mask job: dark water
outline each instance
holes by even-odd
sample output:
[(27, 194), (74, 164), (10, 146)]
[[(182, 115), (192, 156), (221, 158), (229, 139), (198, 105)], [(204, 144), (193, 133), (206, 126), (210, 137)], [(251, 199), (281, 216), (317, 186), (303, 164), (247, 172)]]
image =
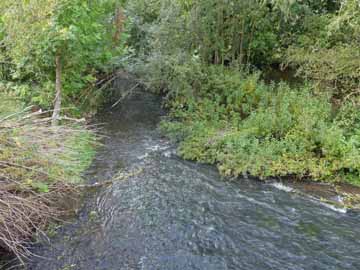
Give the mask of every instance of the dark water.
[(198, 269), (208, 270), (231, 269), (276, 269), (303, 270), (360, 269), (360, 215), (337, 212), (307, 198), (253, 180), (241, 179), (232, 182), (223, 180), (213, 167), (183, 161), (174, 154), (174, 147), (157, 132), (156, 127), (162, 114), (158, 98), (148, 94), (136, 94), (115, 111), (105, 114), (101, 121), (107, 123), (105, 130), (108, 136), (88, 174), (89, 181), (105, 181), (117, 175), (124, 176), (112, 185), (88, 196), (87, 203), (77, 219), (71, 224), (64, 226), (51, 241), (35, 250), (44, 259), (35, 259), (29, 268), (33, 270), (113, 270), (120, 269), (167, 270)]

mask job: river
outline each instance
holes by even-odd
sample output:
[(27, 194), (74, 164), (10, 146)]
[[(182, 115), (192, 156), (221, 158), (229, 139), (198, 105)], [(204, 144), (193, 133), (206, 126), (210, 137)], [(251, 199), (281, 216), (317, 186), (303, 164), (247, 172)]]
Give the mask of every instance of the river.
[(86, 176), (91, 183), (117, 178), (113, 185), (104, 187), (97, 191), (87, 194), (84, 205), (76, 218), (62, 227), (49, 243), (40, 244), (34, 251), (42, 258), (34, 258), (27, 268), (33, 270), (116, 270), (128, 269), (151, 270), (210, 270), (233, 269), (260, 270), (265, 269), (286, 270), (333, 270), (360, 269), (360, 214), (335, 211), (316, 201), (284, 188), (250, 179), (237, 179), (233, 181), (222, 179), (214, 167), (185, 161), (176, 155), (175, 146), (158, 133), (157, 126), (163, 114), (160, 98), (148, 93), (135, 93), (116, 108), (99, 116), (99, 121), (104, 123), (103, 131), (107, 136)]

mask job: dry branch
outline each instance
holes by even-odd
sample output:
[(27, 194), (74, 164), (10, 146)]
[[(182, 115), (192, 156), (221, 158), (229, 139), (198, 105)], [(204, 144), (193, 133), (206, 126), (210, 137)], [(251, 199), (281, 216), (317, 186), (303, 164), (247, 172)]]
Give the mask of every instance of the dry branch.
[[(67, 139), (84, 131), (84, 127), (78, 125), (85, 121), (65, 117), (66, 122), (74, 123), (59, 127), (51, 127), (51, 118), (46, 117), (47, 113), (32, 113), (28, 110), (0, 119), (0, 252), (13, 254), (22, 265), (25, 259), (32, 255), (30, 249), (32, 236), (36, 233), (45, 235), (43, 231), (47, 224), (52, 221), (57, 221), (59, 216), (64, 214), (65, 210), (62, 203), (69, 197), (76, 198), (75, 194), (79, 191), (77, 186), (68, 183), (62, 171), (63, 154), (77, 151), (66, 145)], [(39, 191), (32, 183), (41, 183), (47, 186), (47, 191)], [(54, 168), (54, 166), (60, 170), (56, 175), (51, 175), (49, 168)], [(78, 162), (74, 160), (70, 162)]]

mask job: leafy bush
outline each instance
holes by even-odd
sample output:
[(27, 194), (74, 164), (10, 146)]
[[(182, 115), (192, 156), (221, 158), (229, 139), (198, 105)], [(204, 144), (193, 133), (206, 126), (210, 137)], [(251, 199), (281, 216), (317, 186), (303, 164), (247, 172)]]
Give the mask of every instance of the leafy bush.
[[(102, 93), (96, 89), (96, 81), (106, 73), (112, 71), (112, 62), (125, 53), (126, 49), (124, 45), (126, 38), (124, 16), (119, 14), (120, 2), (111, 0), (90, 2), (79, 0), (36, 0), (22, 1), (15, 3), (9, 0), (1, 0), (0, 8), (0, 80), (12, 81), (11, 88), (27, 103), (40, 105), (43, 109), (50, 109), (54, 100), (56, 75), (61, 83), (62, 101), (67, 108), (71, 107), (78, 114), (82, 111), (93, 111), (102, 101)], [(100, 78), (104, 84), (104, 78)]]
[(360, 51), (359, 47), (360, 43), (360, 6), (358, 0), (349, 0), (345, 1), (339, 1), (336, 5), (336, 12), (325, 13), (305, 17), (304, 24), (305, 28), (303, 32), (297, 36), (297, 40), (291, 44), (287, 50), (286, 55), (287, 62), (297, 67), (299, 75), (316, 83), (319, 92), (328, 92), (332, 94), (334, 99), (339, 102), (346, 101), (360, 95)]
[(297, 89), (292, 89), (284, 83), (277, 85), (266, 85), (259, 78), (259, 73), (249, 74), (232, 71), (217, 67), (210, 67), (209, 69), (203, 68), (195, 93), (188, 94), (187, 87), (176, 88), (176, 92), (170, 102), (172, 109), (170, 119), (162, 123), (162, 127), (171, 137), (180, 141), (179, 152), (184, 158), (210, 163), (216, 163), (223, 175), (236, 176), (246, 173), (263, 178), (275, 176), (287, 176), (292, 175), (299, 178), (310, 177), (316, 180), (333, 181), (349, 181), (360, 185), (359, 171), (360, 157), (359, 139), (360, 129), (354, 124), (360, 116), (355, 110), (354, 104), (344, 104), (338, 112), (334, 113), (332, 105), (328, 96), (314, 94), (311, 86), (304, 86)]
[(345, 100), (349, 99), (354, 95), (359, 95), (360, 91), (360, 50), (358, 45), (338, 45), (328, 49), (316, 47), (303, 49), (299, 48), (292, 48), (288, 50), (288, 59), (289, 61), (298, 65), (298, 74), (308, 79), (315, 81), (318, 85), (318, 91), (324, 92), (325, 91), (330, 92), (335, 98)]

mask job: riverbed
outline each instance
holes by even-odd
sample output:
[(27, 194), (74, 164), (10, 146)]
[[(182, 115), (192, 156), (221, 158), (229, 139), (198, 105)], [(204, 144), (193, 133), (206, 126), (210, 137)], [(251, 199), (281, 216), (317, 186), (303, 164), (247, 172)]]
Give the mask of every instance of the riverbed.
[(128, 269), (151, 270), (208, 270), (233, 269), (260, 270), (264, 269), (289, 270), (353, 270), (360, 269), (360, 215), (330, 207), (309, 197), (272, 183), (265, 183), (244, 177), (233, 180), (223, 179), (213, 166), (203, 165), (183, 160), (176, 155), (176, 147), (160, 134), (157, 128), (163, 114), (160, 98), (149, 93), (136, 92), (115, 108), (100, 114), (98, 121), (103, 123), (104, 142), (86, 176), (89, 183), (103, 182), (115, 179), (113, 184), (87, 194), (84, 199), (84, 204), (76, 218), (65, 225), (47, 242), (37, 245), (34, 252), (40, 256), (33, 259), (28, 268), (32, 270), (117, 270)]

